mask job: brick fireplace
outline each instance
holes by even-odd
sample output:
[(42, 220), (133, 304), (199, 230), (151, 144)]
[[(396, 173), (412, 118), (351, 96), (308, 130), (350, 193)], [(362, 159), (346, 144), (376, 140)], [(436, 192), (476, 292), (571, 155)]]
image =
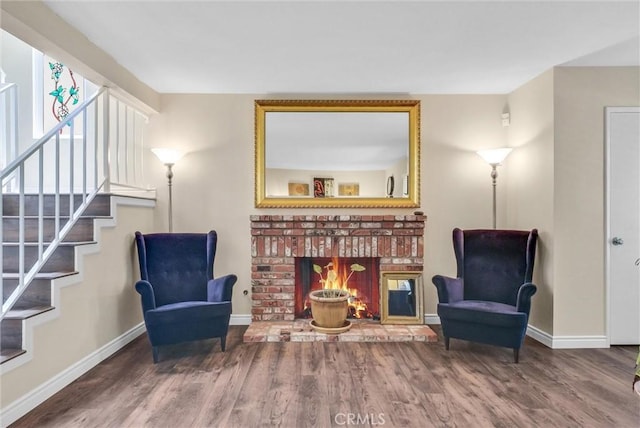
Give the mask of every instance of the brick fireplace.
[(295, 259), (301, 257), (314, 257), (379, 258), (379, 271), (423, 271), (424, 229), (426, 217), (419, 215), (252, 215), (251, 219), (252, 287), (252, 321), (293, 321), (295, 301)]

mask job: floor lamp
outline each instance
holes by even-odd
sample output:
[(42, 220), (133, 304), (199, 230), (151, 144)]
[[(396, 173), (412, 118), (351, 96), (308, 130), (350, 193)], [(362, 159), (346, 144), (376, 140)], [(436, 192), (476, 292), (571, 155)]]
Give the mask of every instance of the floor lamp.
[(493, 229), (497, 229), (497, 213), (496, 192), (497, 178), (498, 174), (496, 169), (512, 150), (511, 148), (499, 148), (497, 149), (482, 150), (477, 152), (492, 168), (491, 174), (493, 191)]
[(182, 158), (183, 154), (180, 150), (173, 149), (155, 148), (151, 150), (167, 168), (166, 176), (168, 180), (168, 202), (169, 206), (168, 211), (168, 220), (169, 232), (173, 233), (172, 208), (172, 186), (173, 172), (172, 168), (178, 160)]

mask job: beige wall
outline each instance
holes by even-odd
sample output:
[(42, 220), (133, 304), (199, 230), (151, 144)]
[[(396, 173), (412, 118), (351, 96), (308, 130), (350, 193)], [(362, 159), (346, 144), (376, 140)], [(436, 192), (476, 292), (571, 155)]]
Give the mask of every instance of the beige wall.
[[(251, 298), (242, 294), (243, 289), (250, 292), (250, 244), (249, 215), (254, 214), (359, 214), (376, 212), (410, 214), (412, 209), (381, 210), (377, 209), (297, 209), (275, 210), (254, 208), (253, 168), (254, 164), (254, 100), (265, 98), (264, 94), (258, 95), (162, 95), (161, 113), (151, 117), (148, 147), (167, 146), (181, 147), (191, 151), (174, 168), (174, 231), (204, 231), (215, 228), (219, 235), (218, 252), (215, 264), (216, 276), (233, 272), (240, 277), (233, 296), (234, 314), (250, 314)], [(435, 273), (455, 275), (455, 265), (451, 241), (451, 230), (456, 226), (466, 228), (491, 226), (491, 190), (490, 167), (474, 152), (478, 149), (505, 146), (507, 134), (500, 121), (507, 97), (503, 95), (443, 95), (411, 96), (422, 101), (422, 165), (421, 210), (428, 216), (425, 243), (425, 309), (428, 314), (436, 314), (436, 294), (430, 280)], [(147, 170), (153, 184), (159, 188), (157, 219), (162, 228), (166, 227), (166, 185), (163, 166), (156, 159), (150, 159)], [(505, 188), (500, 188), (500, 208), (501, 224), (505, 222)]]
[(553, 334), (553, 274), (554, 270), (553, 255), (554, 226), (553, 222), (554, 174), (554, 135), (553, 82), (554, 73), (551, 69), (522, 86), (508, 96), (508, 104), (511, 120), (508, 130), (509, 146), (514, 148), (508, 159), (509, 175), (507, 201), (507, 224), (509, 228), (525, 230), (538, 228), (539, 236), (533, 281), (539, 289), (532, 299), (532, 306), (529, 323), (539, 329), (549, 334)]
[(541, 232), (534, 280), (540, 289), (533, 302), (530, 324), (559, 341), (589, 337), (604, 340), (607, 333), (604, 252), (605, 247), (604, 200), (604, 107), (609, 106), (640, 106), (640, 67), (558, 67), (537, 77), (508, 96), (512, 122), (509, 131), (509, 145), (516, 148), (509, 159), (508, 226), (525, 230), (536, 226)]
[(554, 334), (559, 336), (606, 335), (606, 326), (604, 252), (605, 247), (604, 224), (604, 106), (640, 106), (640, 67), (600, 67), (566, 68), (555, 68), (554, 77), (555, 143), (554, 148), (554, 283)]
[[(2, 375), (0, 379), (0, 407), (4, 410), (7, 406), (53, 378), (142, 322), (140, 299), (134, 288), (134, 279), (139, 277), (134, 247), (133, 234), (136, 229), (145, 232), (152, 230), (154, 209), (119, 205), (117, 212), (117, 226), (101, 229), (100, 252), (83, 256), (83, 281), (60, 288), (60, 300), (53, 304), (61, 312), (57, 318), (34, 327), (32, 360)], [(147, 356), (151, 362), (150, 350)]]
[[(437, 294), (430, 278), (436, 274), (455, 276), (456, 268), (452, 244), (452, 231), (454, 227), (467, 228), (490, 228), (492, 224), (492, 205), (491, 168), (474, 152), (481, 149), (502, 147), (506, 145), (506, 131), (501, 124), (501, 115), (506, 103), (506, 95), (422, 95), (422, 185), (421, 190), (422, 209), (428, 217), (425, 234), (425, 312), (430, 315), (436, 314)], [(505, 186), (498, 186), (498, 227), (505, 226)], [(506, 183), (508, 178), (506, 170), (501, 170), (499, 181)]]

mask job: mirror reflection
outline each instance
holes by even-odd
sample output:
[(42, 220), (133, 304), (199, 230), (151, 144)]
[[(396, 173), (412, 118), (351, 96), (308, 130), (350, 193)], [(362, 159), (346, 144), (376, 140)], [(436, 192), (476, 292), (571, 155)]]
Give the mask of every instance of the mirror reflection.
[[(381, 113), (375, 112), (358, 112), (346, 113), (324, 112), (268, 112), (266, 116), (265, 143), (266, 189), (267, 197), (290, 196), (319, 197), (311, 191), (301, 195), (298, 190), (289, 188), (290, 182), (312, 185), (314, 178), (333, 178), (333, 191), (324, 193), (325, 197), (339, 196), (382, 197), (403, 197), (401, 185), (394, 188), (392, 194), (387, 194), (387, 177), (403, 178), (408, 175), (409, 137), (409, 118), (406, 112)], [(352, 185), (345, 189), (344, 184)]]
[(407, 272), (397, 273), (383, 273), (382, 278), (381, 297), (382, 295), (381, 323), (423, 324), (422, 309), (422, 275), (418, 272)]
[(342, 206), (365, 207), (418, 207), (419, 173), (419, 101), (315, 101), (257, 100), (256, 105), (256, 207), (327, 207)]

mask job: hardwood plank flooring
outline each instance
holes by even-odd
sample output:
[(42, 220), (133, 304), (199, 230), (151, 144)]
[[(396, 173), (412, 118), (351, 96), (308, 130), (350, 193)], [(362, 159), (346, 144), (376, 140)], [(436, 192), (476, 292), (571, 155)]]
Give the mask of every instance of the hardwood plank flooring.
[(512, 363), (512, 350), (451, 339), (451, 351), (446, 351), (442, 343), (408, 342), (364, 343), (320, 342), (242, 343), (245, 327), (233, 326), (227, 339), (227, 351), (221, 353), (219, 339), (161, 347), (159, 364), (154, 365), (146, 335), (139, 338), (52, 397), (15, 423), (12, 427), (280, 427), (288, 428), (361, 426), (376, 427), (640, 427), (640, 398), (630, 389), (638, 346), (618, 346), (608, 349), (552, 350), (528, 338), (518, 364)]

